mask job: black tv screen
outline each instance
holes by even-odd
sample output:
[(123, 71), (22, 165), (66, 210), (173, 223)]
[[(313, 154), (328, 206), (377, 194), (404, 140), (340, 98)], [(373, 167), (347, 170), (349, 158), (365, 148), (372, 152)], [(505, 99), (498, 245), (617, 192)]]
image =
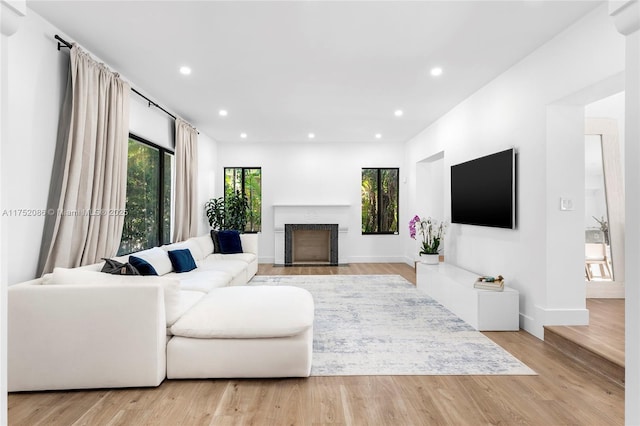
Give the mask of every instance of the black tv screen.
[(466, 224), (484, 226), (515, 229), (515, 194), (516, 190), (515, 175), (515, 149), (504, 151), (455, 165), (451, 166), (451, 207), (452, 223)]

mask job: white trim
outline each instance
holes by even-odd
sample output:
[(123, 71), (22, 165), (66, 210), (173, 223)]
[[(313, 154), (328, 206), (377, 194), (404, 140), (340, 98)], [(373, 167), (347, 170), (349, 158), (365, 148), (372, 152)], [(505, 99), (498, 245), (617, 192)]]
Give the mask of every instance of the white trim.
[(536, 314), (536, 318), (527, 318), (525, 330), (544, 340), (544, 326), (560, 325), (564, 326), (581, 325), (589, 325), (589, 313), (588, 309), (564, 309), (544, 308), (539, 306), (535, 306)]

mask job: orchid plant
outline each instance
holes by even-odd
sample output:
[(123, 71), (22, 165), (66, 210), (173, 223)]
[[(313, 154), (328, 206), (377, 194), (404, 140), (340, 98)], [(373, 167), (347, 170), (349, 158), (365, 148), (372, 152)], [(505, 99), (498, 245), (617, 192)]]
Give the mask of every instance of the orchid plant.
[(445, 233), (446, 227), (446, 223), (431, 219), (432, 218), (422, 219), (416, 215), (409, 223), (409, 230), (411, 239), (416, 239), (417, 232), (421, 234), (421, 245), (420, 254), (438, 254), (439, 247)]

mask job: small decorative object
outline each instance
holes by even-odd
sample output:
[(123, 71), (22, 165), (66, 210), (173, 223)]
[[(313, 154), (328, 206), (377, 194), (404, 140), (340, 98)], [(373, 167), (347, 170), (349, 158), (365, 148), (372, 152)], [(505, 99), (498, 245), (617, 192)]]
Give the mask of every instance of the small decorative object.
[(498, 277), (486, 276), (479, 277), (474, 284), (474, 288), (496, 291), (504, 291), (504, 278), (502, 275), (498, 275)]
[(422, 219), (416, 215), (409, 223), (410, 238), (416, 239), (417, 232), (421, 234), (421, 244), (419, 253), (421, 262), (429, 264), (438, 264), (439, 260), (439, 252), (440, 244), (445, 234), (446, 224), (445, 222), (439, 222), (430, 218)]

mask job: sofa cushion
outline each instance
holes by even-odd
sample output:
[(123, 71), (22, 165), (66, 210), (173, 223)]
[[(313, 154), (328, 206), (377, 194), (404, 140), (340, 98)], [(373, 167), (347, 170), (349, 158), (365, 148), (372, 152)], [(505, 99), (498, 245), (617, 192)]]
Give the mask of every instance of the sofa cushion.
[(227, 272), (212, 270), (204, 271), (198, 269), (185, 273), (177, 273), (173, 272), (165, 276), (179, 280), (181, 290), (196, 291), (207, 293), (216, 288), (228, 286), (234, 278)]
[(243, 252), (240, 235), (239, 231), (233, 230), (224, 230), (218, 232), (218, 236), (220, 247), (220, 252), (223, 254), (228, 254), (241, 253)]
[[(179, 293), (175, 309), (175, 314), (176, 320), (182, 316), (187, 312), (203, 298), (205, 297), (205, 293), (197, 291), (180, 290)], [(171, 324), (167, 323), (167, 335), (171, 334), (170, 329)]]
[(218, 255), (221, 257), (217, 259), (220, 260), (240, 260), (247, 263), (255, 262), (258, 258), (255, 254), (251, 253), (235, 253), (233, 254)]
[(202, 261), (198, 262), (198, 269), (205, 271), (220, 271), (225, 272), (234, 277), (235, 277), (245, 272), (248, 264), (244, 261), (238, 260), (227, 259), (223, 255), (223, 260), (219, 260), (212, 256), (216, 255), (211, 255)]
[(189, 249), (193, 258), (196, 260), (198, 260), (204, 257), (200, 246), (197, 242), (192, 239), (188, 239), (190, 240), (185, 241), (162, 246), (161, 248), (167, 252), (176, 250)]
[(244, 233), (240, 235), (242, 245), (243, 253), (250, 253), (258, 255), (259, 251), (259, 234), (255, 233)]
[[(167, 253), (165, 250), (159, 247), (155, 247), (153, 248), (134, 253), (133, 253), (128, 257), (134, 256), (144, 260), (153, 266), (158, 275), (163, 275), (168, 273), (172, 271), (172, 265)], [(131, 263), (131, 260), (128, 261)]]
[(168, 251), (169, 258), (173, 266), (174, 271), (178, 273), (185, 273), (193, 270), (197, 267), (194, 259), (189, 249), (181, 249), (175, 250)]
[(150, 263), (143, 259), (133, 255), (129, 256), (129, 262), (139, 273), (139, 275), (148, 276), (157, 276), (158, 274), (154, 267)]
[(297, 335), (312, 327), (314, 316), (314, 303), (311, 294), (306, 290), (297, 287), (283, 286), (240, 286), (236, 287), (226, 287), (213, 290), (178, 320), (171, 328), (172, 335), (193, 338), (239, 338), (243, 339), (284, 337)]
[(201, 260), (214, 252), (214, 245), (212, 239), (209, 235), (202, 235), (204, 236), (190, 238), (188, 241), (192, 241), (196, 243), (199, 247), (201, 256), (199, 257), (194, 255), (195, 261)]
[(168, 326), (172, 325), (179, 317), (178, 307), (180, 299), (180, 289), (178, 280), (164, 277), (150, 276), (128, 276), (107, 274), (97, 271), (89, 271), (76, 268), (69, 269), (56, 267), (52, 273), (43, 276), (42, 285), (82, 285), (103, 284), (142, 285), (155, 284), (162, 286), (164, 296), (166, 321)]

